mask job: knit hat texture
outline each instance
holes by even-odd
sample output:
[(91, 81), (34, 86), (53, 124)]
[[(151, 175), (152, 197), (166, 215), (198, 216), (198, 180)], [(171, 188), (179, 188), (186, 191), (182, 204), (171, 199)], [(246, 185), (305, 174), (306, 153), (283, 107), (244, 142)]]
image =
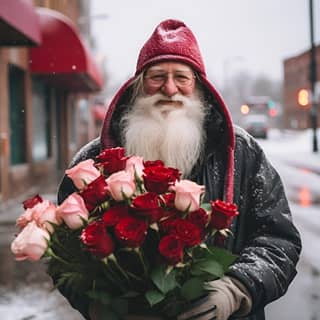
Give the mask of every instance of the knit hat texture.
[(169, 19), (160, 23), (156, 28), (141, 50), (138, 59), (136, 69), (136, 75), (140, 73), (145, 67), (158, 62), (169, 61), (167, 60), (181, 62), (190, 65), (200, 74), (205, 75), (205, 69), (203, 61), (197, 41), (191, 30), (181, 21)]

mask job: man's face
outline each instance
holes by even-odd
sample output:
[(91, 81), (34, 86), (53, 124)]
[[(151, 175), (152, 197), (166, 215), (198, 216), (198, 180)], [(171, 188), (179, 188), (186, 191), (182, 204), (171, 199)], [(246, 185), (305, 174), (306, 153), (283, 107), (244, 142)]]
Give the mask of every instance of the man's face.
[[(144, 89), (144, 93), (147, 95), (152, 95), (160, 93), (167, 97), (170, 98), (178, 93), (185, 96), (190, 96), (194, 93), (195, 87), (195, 76), (193, 71), (188, 65), (180, 63), (174, 62), (162, 62), (154, 65), (147, 69), (144, 75), (143, 85)], [(158, 101), (159, 105), (162, 103), (168, 104), (169, 99), (166, 101)], [(174, 106), (179, 107), (178, 103), (170, 102), (174, 108)]]
[(203, 125), (205, 114), (205, 107), (202, 101), (202, 93), (199, 88), (195, 86), (195, 81), (194, 74), (190, 68), (183, 64), (170, 62), (158, 64), (151, 67), (145, 72), (143, 81), (143, 90), (136, 98), (129, 110), (123, 117), (121, 121), (123, 143), (128, 154), (133, 154), (141, 156), (146, 160), (155, 160), (159, 159), (165, 162), (166, 165), (180, 169), (184, 175), (188, 175), (191, 171), (195, 163), (199, 158), (203, 148), (204, 138), (204, 132)]

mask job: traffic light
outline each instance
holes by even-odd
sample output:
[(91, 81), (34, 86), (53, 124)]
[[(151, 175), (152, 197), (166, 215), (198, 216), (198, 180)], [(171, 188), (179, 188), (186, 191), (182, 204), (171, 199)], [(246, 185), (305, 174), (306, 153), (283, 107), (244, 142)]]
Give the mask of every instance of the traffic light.
[(268, 100), (267, 104), (268, 108), (268, 113), (270, 117), (274, 117), (277, 116), (278, 112), (276, 107), (276, 103), (272, 100)]
[(303, 107), (305, 107), (309, 105), (310, 103), (310, 91), (306, 89), (300, 89), (298, 92), (298, 104)]

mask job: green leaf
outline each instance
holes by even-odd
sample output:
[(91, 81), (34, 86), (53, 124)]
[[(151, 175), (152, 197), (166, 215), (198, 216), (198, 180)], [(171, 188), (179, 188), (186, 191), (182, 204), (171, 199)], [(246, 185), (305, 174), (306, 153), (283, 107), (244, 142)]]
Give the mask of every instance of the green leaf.
[(92, 290), (93, 291), (89, 291), (86, 293), (88, 297), (89, 297), (94, 300), (98, 300), (100, 302), (105, 305), (110, 305), (111, 301), (111, 297), (109, 293), (105, 292), (100, 292)]
[(176, 271), (172, 268), (169, 273), (164, 265), (159, 265), (151, 274), (151, 278), (156, 287), (164, 294), (168, 293), (170, 291), (176, 287), (178, 285), (175, 278), (176, 276)]
[(181, 289), (181, 295), (186, 299), (190, 301), (195, 299), (198, 298), (203, 295), (204, 291), (203, 284), (203, 280), (195, 277), (190, 279), (184, 283)]
[(210, 212), (211, 210), (211, 204), (209, 203), (203, 203), (199, 206), (202, 208), (206, 211)]
[(208, 250), (208, 254), (210, 257), (210, 259), (213, 259), (217, 261), (222, 266), (224, 273), (232, 263), (236, 260), (238, 256), (223, 248), (209, 247)]
[(206, 259), (197, 262), (192, 266), (191, 270), (191, 274), (194, 275), (199, 276), (207, 274), (213, 275), (217, 277), (222, 277), (224, 273), (223, 270), (223, 266), (219, 263), (213, 259)]
[(158, 303), (164, 299), (165, 297), (165, 295), (159, 291), (157, 290), (150, 290), (145, 293), (145, 296), (150, 305), (151, 306), (152, 306)]

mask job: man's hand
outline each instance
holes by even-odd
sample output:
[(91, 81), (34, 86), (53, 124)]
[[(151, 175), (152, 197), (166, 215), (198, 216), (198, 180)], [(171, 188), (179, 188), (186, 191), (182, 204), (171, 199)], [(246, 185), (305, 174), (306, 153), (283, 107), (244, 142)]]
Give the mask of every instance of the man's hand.
[(210, 282), (210, 286), (212, 289), (208, 295), (192, 304), (188, 310), (178, 316), (178, 320), (226, 320), (235, 312), (239, 315), (244, 315), (250, 312), (252, 302), (249, 294), (242, 284), (238, 281), (229, 277), (225, 276), (218, 280)]

